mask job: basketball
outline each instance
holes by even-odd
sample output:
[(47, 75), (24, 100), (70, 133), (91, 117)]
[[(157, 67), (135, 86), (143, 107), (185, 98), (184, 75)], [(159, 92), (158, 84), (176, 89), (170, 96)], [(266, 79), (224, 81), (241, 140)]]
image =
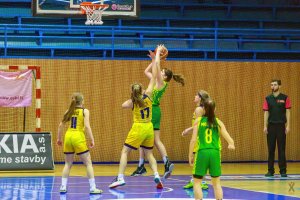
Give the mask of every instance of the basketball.
[[(166, 59), (168, 55), (168, 50), (165, 46), (164, 49), (161, 51), (160, 58), (162, 60)], [(154, 51), (155, 55), (157, 50), (157, 49), (157, 47)]]

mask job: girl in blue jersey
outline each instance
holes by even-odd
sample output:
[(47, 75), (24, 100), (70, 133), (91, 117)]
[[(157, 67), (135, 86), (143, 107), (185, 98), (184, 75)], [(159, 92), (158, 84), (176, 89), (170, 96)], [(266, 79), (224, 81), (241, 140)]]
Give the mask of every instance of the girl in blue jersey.
[[(85, 134), (86, 132), (90, 140), (90, 148), (94, 148), (94, 139), (90, 125), (89, 116), (89, 110), (83, 107), (83, 95), (79, 93), (74, 93), (72, 96), (72, 100), (68, 110), (64, 113), (63, 119), (60, 123), (58, 129), (57, 143), (60, 147), (63, 143), (64, 144), (65, 164), (62, 174), (62, 183), (60, 189), (60, 193), (63, 194), (67, 192), (67, 182), (69, 175), (73, 162), (75, 152), (80, 158), (86, 167), (87, 175), (89, 179), (90, 189), (90, 194), (101, 194), (102, 190), (97, 189), (96, 186), (94, 176), (94, 172), (90, 155), (86, 142)], [(62, 142), (62, 136), (64, 127), (68, 122), (68, 129), (64, 137), (64, 143)]]

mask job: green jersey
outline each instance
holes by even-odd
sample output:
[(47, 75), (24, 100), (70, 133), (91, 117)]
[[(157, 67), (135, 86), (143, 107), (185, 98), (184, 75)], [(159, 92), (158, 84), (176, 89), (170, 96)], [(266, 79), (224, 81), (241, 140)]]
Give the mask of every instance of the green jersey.
[(156, 86), (153, 90), (152, 95), (153, 104), (152, 105), (156, 106), (160, 104), (160, 101), (162, 97), (165, 92), (168, 85), (168, 83), (164, 81), (164, 85), (161, 89), (157, 89)]
[(217, 124), (209, 128), (208, 123), (208, 118), (206, 117), (199, 117), (198, 132), (198, 150), (207, 149), (214, 149), (221, 150), (220, 130), (218, 123), (218, 119), (216, 118)]

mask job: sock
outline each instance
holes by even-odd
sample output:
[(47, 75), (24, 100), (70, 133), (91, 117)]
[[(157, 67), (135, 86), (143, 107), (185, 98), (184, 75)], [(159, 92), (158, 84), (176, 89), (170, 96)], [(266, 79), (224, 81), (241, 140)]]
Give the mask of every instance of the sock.
[(206, 181), (202, 181), (202, 184), (206, 184)]
[(124, 174), (118, 174), (118, 179), (124, 179)]
[(154, 176), (159, 176), (159, 173), (158, 172), (154, 172)]
[(69, 179), (65, 178), (62, 178), (62, 186), (65, 187), (67, 186), (67, 180)]
[(190, 182), (194, 182), (194, 181), (193, 177), (190, 181)]
[(144, 165), (144, 160), (145, 159), (141, 158), (139, 160), (139, 165), (137, 166), (142, 167), (140, 166)]
[(91, 192), (93, 190), (95, 190), (96, 186), (94, 177), (93, 179), (92, 177), (91, 179), (89, 179), (90, 188)]
[(164, 164), (166, 164), (168, 161), (168, 157), (166, 156), (163, 157)]

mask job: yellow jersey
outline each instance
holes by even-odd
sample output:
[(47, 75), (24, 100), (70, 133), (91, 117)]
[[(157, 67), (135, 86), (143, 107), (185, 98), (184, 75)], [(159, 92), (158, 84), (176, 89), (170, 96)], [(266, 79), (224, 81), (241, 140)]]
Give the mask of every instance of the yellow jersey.
[(68, 131), (79, 131), (84, 132), (84, 108), (75, 108), (74, 114), (72, 116), (70, 121), (70, 125), (68, 129)]
[(133, 122), (136, 123), (146, 123), (151, 122), (152, 118), (152, 101), (148, 96), (144, 94), (142, 99), (143, 99), (145, 105), (146, 106), (142, 107), (137, 106), (139, 105), (133, 104)]

